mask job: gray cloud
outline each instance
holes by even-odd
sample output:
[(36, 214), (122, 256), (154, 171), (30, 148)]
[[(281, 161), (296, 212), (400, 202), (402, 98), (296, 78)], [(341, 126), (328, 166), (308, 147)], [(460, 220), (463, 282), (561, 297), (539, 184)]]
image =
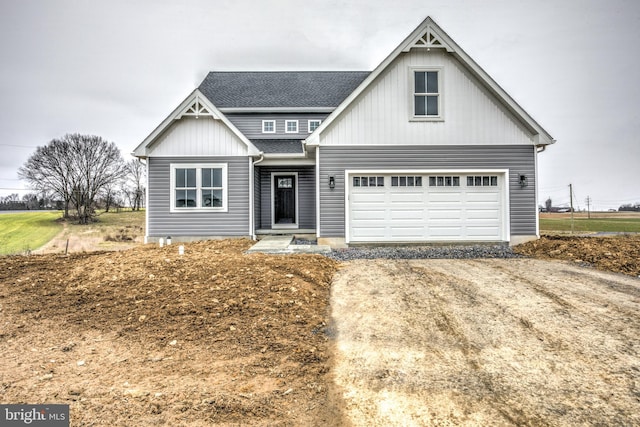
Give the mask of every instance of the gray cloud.
[(636, 43), (640, 38), (640, 3), (633, 0), (594, 1), (588, 0), (511, 2), (503, 0), (469, 1), (380, 0), (360, 1), (310, 1), (276, 0), (262, 3), (249, 0), (193, 1), (182, 3), (163, 1), (136, 1), (85, 2), (76, 0), (26, 1), (0, 1), (0, 188), (16, 184), (15, 171), (31, 150), (8, 145), (36, 146), (68, 132), (93, 133), (114, 141), (128, 154), (199, 83), (208, 70), (373, 69), (427, 15), (431, 15), (473, 58), (559, 141), (539, 157), (539, 197), (568, 202), (567, 184), (573, 183), (580, 198), (591, 196), (597, 208), (616, 207), (623, 201), (640, 201), (639, 145), (636, 140), (640, 130), (640, 87), (637, 83), (638, 56)]

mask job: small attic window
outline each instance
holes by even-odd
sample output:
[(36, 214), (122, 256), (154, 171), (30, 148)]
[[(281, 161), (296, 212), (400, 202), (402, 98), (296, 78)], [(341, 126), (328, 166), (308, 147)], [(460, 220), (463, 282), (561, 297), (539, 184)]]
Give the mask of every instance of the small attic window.
[(308, 120), (308, 132), (311, 133), (317, 129), (320, 125), (321, 124), (321, 120)]
[(274, 133), (276, 132), (275, 125), (275, 120), (262, 120), (262, 133)]
[(298, 120), (286, 120), (285, 123), (285, 133), (298, 133)]

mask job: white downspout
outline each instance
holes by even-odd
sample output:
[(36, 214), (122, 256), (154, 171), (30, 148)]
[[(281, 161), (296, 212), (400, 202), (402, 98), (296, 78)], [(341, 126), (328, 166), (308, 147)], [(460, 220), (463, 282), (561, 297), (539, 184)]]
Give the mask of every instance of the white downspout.
[(146, 184), (145, 195), (145, 229), (144, 244), (147, 244), (149, 239), (149, 192), (150, 194), (149, 179), (150, 174), (149, 171), (149, 162), (147, 158), (144, 163), (140, 157), (138, 160), (145, 165), (146, 175), (146, 181), (145, 186)]
[(316, 173), (316, 239), (320, 238), (320, 174), (319, 169), (320, 165), (319, 146), (316, 146), (316, 153), (315, 151), (316, 163), (315, 167)]
[(257, 236), (255, 232), (255, 214), (254, 209), (255, 187), (254, 189), (255, 181), (255, 165), (256, 165), (264, 160), (264, 152), (259, 152), (260, 157), (257, 161), (253, 161), (253, 157), (249, 156), (249, 186), (250, 190), (249, 195), (249, 214), (250, 228), (249, 232), (252, 240), (257, 240)]

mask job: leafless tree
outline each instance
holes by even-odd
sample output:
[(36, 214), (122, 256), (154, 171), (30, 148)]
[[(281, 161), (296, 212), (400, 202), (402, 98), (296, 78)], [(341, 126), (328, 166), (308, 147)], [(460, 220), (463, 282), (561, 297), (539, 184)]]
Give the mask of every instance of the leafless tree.
[(29, 194), (25, 194), (22, 198), (22, 202), (27, 210), (37, 210), (39, 207), (39, 201), (37, 195), (32, 193), (27, 193)]
[(132, 210), (138, 210), (142, 207), (145, 193), (144, 180), (145, 182), (146, 169), (145, 165), (137, 159), (132, 159), (126, 163), (126, 182), (124, 192), (129, 201)]
[(43, 147), (38, 147), (35, 152), (18, 171), (20, 177), (25, 180), (36, 190), (53, 194), (60, 197), (64, 202), (64, 216), (69, 218), (69, 210), (71, 206), (75, 207), (79, 223), (87, 224), (94, 215), (94, 203), (98, 194), (105, 186), (118, 180), (124, 172), (122, 155), (114, 143), (92, 135), (68, 134), (61, 138), (53, 140)]

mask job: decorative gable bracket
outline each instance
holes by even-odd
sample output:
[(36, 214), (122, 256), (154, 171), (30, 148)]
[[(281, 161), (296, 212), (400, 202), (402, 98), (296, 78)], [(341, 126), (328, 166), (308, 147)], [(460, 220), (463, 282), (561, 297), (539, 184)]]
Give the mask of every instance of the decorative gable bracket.
[(430, 25), (428, 25), (425, 32), (410, 43), (408, 43), (403, 52), (407, 52), (414, 48), (425, 48), (428, 50), (435, 48), (446, 49), (447, 52), (454, 52), (455, 50), (452, 46), (447, 43)]
[(206, 106), (200, 95), (197, 95), (192, 103), (186, 107), (177, 115), (176, 119), (179, 119), (183, 117), (192, 117), (199, 118), (200, 116), (211, 117), (217, 120), (220, 118), (216, 114), (211, 111), (211, 109)]

